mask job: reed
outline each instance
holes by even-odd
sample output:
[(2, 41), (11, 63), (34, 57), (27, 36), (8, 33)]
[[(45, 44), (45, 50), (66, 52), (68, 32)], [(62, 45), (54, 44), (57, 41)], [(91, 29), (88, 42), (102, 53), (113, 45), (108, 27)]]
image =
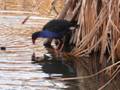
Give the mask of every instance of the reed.
[(119, 46), (120, 44), (119, 40), (120, 36), (120, 0), (82, 0), (67, 0), (67, 3), (66, 1), (65, 6), (58, 17), (58, 18), (72, 20), (77, 20), (77, 22), (80, 26), (73, 34), (71, 39), (70, 42), (71, 43), (75, 44), (75, 46), (71, 52), (74, 56), (82, 56), (88, 54), (86, 55), (93, 53), (100, 53), (100, 63), (104, 62), (103, 61), (103, 58), (106, 53), (110, 56), (112, 61), (110, 62), (114, 63), (116, 58), (118, 59), (120, 55), (120, 50)]

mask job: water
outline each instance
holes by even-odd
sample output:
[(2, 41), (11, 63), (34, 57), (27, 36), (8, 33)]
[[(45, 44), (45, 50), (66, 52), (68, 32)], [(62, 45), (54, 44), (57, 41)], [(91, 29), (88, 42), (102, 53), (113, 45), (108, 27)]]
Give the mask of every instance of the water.
[[(69, 86), (69, 82), (65, 82), (61, 81), (47, 79), (51, 76), (63, 77), (63, 76), (68, 74), (66, 73), (69, 73), (68, 67), (61, 63), (61, 60), (60, 62), (46, 63), (45, 62), (38, 64), (40, 63), (34, 62), (32, 60), (32, 56), (34, 52), (37, 56), (44, 58), (44, 54), (47, 53), (47, 52), (43, 46), (42, 47), (42, 43), (45, 41), (41, 39), (37, 41), (37, 45), (35, 46), (32, 45), (31, 40), (31, 34), (33, 31), (33, 29), (37, 29), (42, 27), (44, 23), (48, 21), (49, 19), (44, 18), (34, 17), (29, 20), (23, 25), (20, 22), (26, 17), (24, 16), (16, 16), (18, 17), (12, 16), (0, 16), (0, 47), (4, 47), (7, 49), (5, 50), (0, 50), (0, 90), (62, 90), (73, 88), (70, 84)], [(58, 66), (64, 69), (61, 70), (63, 71), (54, 71), (53, 68), (58, 68)], [(66, 71), (62, 70), (65, 69), (66, 69)]]
[[(105, 84), (105, 83), (100, 84), (103, 78), (100, 78), (97, 76), (91, 78), (74, 80), (64, 81), (52, 79), (54, 77), (60, 78), (61, 77), (67, 77), (80, 76), (84, 77), (85, 76), (90, 75), (98, 71), (97, 67), (98, 67), (97, 63), (96, 63), (98, 59), (94, 57), (95, 58), (89, 58), (75, 59), (74, 62), (70, 60), (71, 61), (63, 61), (63, 59), (58, 60), (58, 61), (53, 58), (51, 59), (45, 56), (44, 56), (47, 52), (47, 51), (43, 46), (44, 39), (38, 39), (35, 46), (33, 44), (32, 46), (31, 38), (31, 34), (35, 31), (40, 30), (45, 23), (49, 20), (51, 19), (47, 18), (44, 18), (32, 16), (25, 24), (21, 24), (21, 23), (24, 19), (27, 16), (6, 16), (2, 15), (1, 17), (0, 15), (0, 47), (4, 47), (7, 49), (5, 50), (0, 50), (0, 90), (97, 90), (101, 86)], [(120, 90), (120, 85), (116, 80), (120, 81), (119, 77), (118, 79), (114, 80), (108, 85), (104, 88), (102, 89), (105, 90)], [(105, 81), (106, 83), (109, 79)], [(35, 60), (39, 60), (40, 61), (35, 61)]]

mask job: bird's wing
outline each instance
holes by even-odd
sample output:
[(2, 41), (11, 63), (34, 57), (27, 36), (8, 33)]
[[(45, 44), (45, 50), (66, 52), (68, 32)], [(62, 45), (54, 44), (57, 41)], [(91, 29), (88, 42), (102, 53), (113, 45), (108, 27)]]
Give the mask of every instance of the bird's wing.
[(59, 38), (63, 35), (60, 31), (59, 33), (53, 32), (46, 30), (42, 31), (41, 31), (38, 36), (38, 37), (49, 38)]
[(59, 32), (64, 32), (68, 30), (69, 30), (70, 26), (71, 28), (71, 23), (69, 21), (63, 20), (53, 20), (49, 22), (43, 27), (43, 30), (49, 30), (49, 31), (58, 33)]

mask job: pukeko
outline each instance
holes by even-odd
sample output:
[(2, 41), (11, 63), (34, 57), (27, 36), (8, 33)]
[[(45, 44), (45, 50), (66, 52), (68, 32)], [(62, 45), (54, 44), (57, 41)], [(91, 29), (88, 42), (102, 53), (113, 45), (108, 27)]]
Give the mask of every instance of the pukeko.
[(48, 38), (47, 42), (44, 43), (44, 46), (47, 47), (52, 48), (51, 43), (54, 38), (57, 42), (56, 44), (58, 47), (57, 48), (58, 50), (62, 50), (60, 49), (63, 48), (63, 42), (62, 38), (69, 32), (71, 27), (75, 27), (78, 26), (74, 20), (74, 22), (66, 21), (68, 20), (58, 19), (54, 19), (50, 21), (45, 25), (44, 26), (42, 30), (43, 31), (34, 32), (32, 35), (32, 41), (34, 45), (37, 38)]

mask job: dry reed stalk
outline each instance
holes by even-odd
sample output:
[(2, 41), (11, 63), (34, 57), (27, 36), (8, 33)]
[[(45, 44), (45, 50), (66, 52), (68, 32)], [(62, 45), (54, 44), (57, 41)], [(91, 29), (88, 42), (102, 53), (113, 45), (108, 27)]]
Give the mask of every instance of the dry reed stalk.
[(103, 62), (104, 55), (106, 51), (107, 45), (108, 44), (107, 41), (107, 36), (110, 23), (108, 20), (107, 25), (105, 31), (103, 33), (102, 37), (103, 37), (101, 42), (101, 46), (100, 59), (100, 64), (104, 63)]
[[(73, 12), (73, 17), (72, 15), (71, 21), (77, 19), (79, 19), (79, 13), (81, 9), (80, 6), (81, 8), (81, 2), (79, 2), (77, 6), (76, 4), (76, 7)], [(77, 39), (76, 33), (77, 33), (77, 32), (74, 33), (75, 32), (73, 32), (70, 42), (71, 43), (75, 43)], [(78, 36), (79, 38), (79, 33), (80, 35), (79, 31), (81, 31), (77, 29), (75, 30), (78, 31)], [(79, 22), (78, 20), (78, 24), (81, 24)], [(80, 27), (81, 27), (81, 26), (80, 25)]]
[(26, 21), (27, 23), (27, 21), (30, 17), (32, 15), (27, 16), (22, 22), (22, 24), (25, 24)]
[(120, 67), (119, 65), (116, 71), (114, 71), (114, 74), (109, 81), (99, 88), (98, 90), (103, 90), (114, 78), (115, 80), (115, 78), (120, 72), (119, 67), (120, 69)]
[(95, 34), (96, 36), (96, 32), (100, 29), (98, 29), (107, 17), (107, 10), (105, 6), (102, 11), (101, 9), (101, 13), (97, 18), (95, 22), (95, 24), (93, 28), (92, 28), (90, 33), (89, 33), (83, 37), (81, 38), (83, 38), (79, 43), (79, 47), (74, 49), (74, 51), (73, 51), (75, 54), (80, 52), (87, 47), (85, 46), (88, 45), (90, 41), (90, 39), (91, 41), (94, 36)]
[[(94, 48), (99, 45), (102, 39), (102, 37), (97, 41), (96, 42), (96, 43), (90, 47), (89, 47), (86, 49), (85, 49), (79, 53), (74, 56), (80, 57), (78, 56), (83, 56), (83, 54), (86, 55), (86, 54), (89, 55)], [(74, 55), (74, 54), (73, 53), (73, 55)]]
[(67, 4), (66, 2), (65, 6), (58, 17), (56, 18), (63, 19), (64, 19), (67, 13), (67, 12), (69, 9), (72, 2), (72, 0), (67, 0)]

